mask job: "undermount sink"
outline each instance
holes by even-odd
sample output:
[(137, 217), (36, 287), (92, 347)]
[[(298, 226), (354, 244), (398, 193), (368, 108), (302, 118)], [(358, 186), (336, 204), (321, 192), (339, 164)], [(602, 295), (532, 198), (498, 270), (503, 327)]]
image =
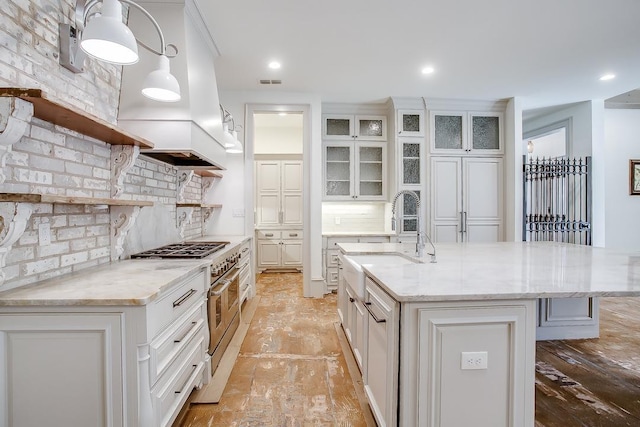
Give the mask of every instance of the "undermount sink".
[(385, 265), (401, 265), (414, 263), (412, 261), (399, 255), (389, 254), (350, 255), (345, 255), (341, 254), (343, 276), (360, 300), (364, 300), (365, 292), (365, 275), (362, 269), (362, 265), (368, 264)]

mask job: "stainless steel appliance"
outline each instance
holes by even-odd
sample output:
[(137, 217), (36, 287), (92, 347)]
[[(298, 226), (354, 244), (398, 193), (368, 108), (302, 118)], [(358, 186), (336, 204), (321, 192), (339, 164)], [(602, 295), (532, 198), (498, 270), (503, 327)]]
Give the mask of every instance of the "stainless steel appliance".
[(212, 372), (216, 368), (239, 324), (240, 318), (239, 314), (240, 284), (241, 270), (245, 270), (249, 266), (246, 262), (238, 264), (243, 257), (236, 249), (216, 256), (216, 252), (224, 248), (230, 242), (195, 242), (172, 244), (131, 255), (131, 258), (211, 258), (211, 276), (207, 302), (210, 339), (208, 352), (211, 356)]

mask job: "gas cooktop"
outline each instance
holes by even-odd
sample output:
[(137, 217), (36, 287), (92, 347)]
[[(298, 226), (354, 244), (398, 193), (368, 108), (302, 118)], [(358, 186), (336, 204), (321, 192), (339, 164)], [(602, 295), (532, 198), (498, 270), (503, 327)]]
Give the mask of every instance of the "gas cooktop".
[(221, 249), (230, 242), (193, 242), (191, 243), (182, 243), (172, 244), (149, 250), (134, 254), (131, 255), (131, 258), (203, 258), (212, 254)]

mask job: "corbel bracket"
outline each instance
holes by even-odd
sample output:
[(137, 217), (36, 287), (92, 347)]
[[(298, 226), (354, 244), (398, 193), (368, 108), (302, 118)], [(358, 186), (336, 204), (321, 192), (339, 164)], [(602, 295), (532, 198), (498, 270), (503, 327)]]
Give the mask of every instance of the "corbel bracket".
[(215, 208), (209, 207), (203, 207), (202, 210), (203, 220), (205, 224), (211, 219), (214, 209)]
[(193, 207), (177, 207), (176, 211), (177, 225), (179, 232), (180, 237), (184, 240), (184, 234), (186, 226), (192, 222), (193, 215), (194, 209)]
[(4, 284), (5, 276), (4, 268), (6, 265), (6, 258), (14, 243), (23, 235), (29, 220), (33, 212), (33, 206), (28, 203), (0, 203), (0, 285)]
[(119, 260), (124, 251), (124, 242), (129, 231), (131, 230), (140, 211), (140, 206), (111, 206), (110, 210), (110, 214), (113, 233), (111, 245), (111, 257), (112, 261)]
[(124, 179), (129, 170), (134, 166), (135, 162), (138, 157), (141, 149), (137, 146), (113, 145), (111, 148), (111, 194), (112, 198), (118, 198), (122, 193), (124, 189)]
[(184, 202), (184, 192), (188, 184), (190, 183), (194, 176), (194, 170), (178, 170), (178, 175), (177, 202)]
[(2, 97), (0, 100), (0, 184), (4, 183), (6, 177), (4, 173), (4, 169), (6, 165), (6, 159), (12, 149), (12, 146), (20, 140), (27, 131), (33, 115), (33, 104), (27, 101), (14, 97)]

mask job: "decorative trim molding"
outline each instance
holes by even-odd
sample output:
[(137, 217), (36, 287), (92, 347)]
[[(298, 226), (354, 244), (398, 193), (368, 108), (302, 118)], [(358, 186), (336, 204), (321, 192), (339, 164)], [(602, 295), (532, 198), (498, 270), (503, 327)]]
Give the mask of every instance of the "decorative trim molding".
[(136, 146), (113, 145), (115, 146), (111, 146), (111, 197), (118, 198), (122, 193), (124, 189), (124, 179), (129, 170), (133, 167), (140, 153), (140, 148)]
[(184, 192), (186, 188), (193, 178), (194, 176), (194, 170), (178, 170), (177, 201), (180, 202), (184, 202)]
[(111, 223), (113, 232), (111, 246), (111, 257), (112, 261), (117, 261), (122, 255), (124, 251), (124, 241), (128, 233), (134, 224), (140, 211), (140, 206), (111, 206), (110, 211)]
[(0, 184), (5, 183), (6, 177), (3, 171), (6, 165), (6, 160), (12, 149), (12, 145), (16, 143), (24, 136), (28, 129), (32, 118), (34, 109), (32, 103), (13, 97), (2, 97), (0, 100)]
[(184, 239), (184, 234), (186, 226), (192, 222), (194, 209), (193, 207), (177, 207), (176, 212), (177, 226), (179, 230), (179, 234), (182, 239)]
[[(0, 285), (4, 284), (5, 276), (4, 268), (6, 265), (6, 257), (15, 242), (23, 235), (29, 220), (33, 212), (33, 205), (26, 203), (1, 203), (0, 208)], [(8, 227), (4, 224), (9, 223)]]

